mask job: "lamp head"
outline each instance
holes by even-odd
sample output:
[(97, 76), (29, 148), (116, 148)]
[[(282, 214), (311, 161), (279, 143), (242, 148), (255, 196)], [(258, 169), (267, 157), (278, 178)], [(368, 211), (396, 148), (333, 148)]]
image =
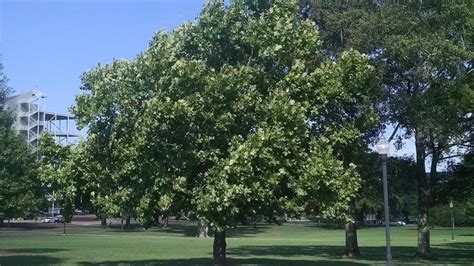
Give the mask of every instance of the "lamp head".
[(378, 154), (383, 155), (387, 155), (390, 147), (390, 145), (389, 143), (383, 136), (378, 142), (376, 145), (376, 149)]

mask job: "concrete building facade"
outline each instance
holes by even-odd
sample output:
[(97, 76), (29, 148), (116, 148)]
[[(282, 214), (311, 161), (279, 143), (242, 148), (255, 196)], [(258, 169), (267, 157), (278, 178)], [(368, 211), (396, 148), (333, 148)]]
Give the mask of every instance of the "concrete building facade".
[(6, 98), (3, 104), (6, 109), (13, 111), (15, 117), (15, 121), (12, 128), (17, 134), (25, 138), (28, 143), (33, 146), (36, 146), (40, 135), (44, 132), (48, 132), (60, 143), (66, 144), (77, 141), (80, 135), (75, 132), (76, 130), (73, 116), (66, 114), (62, 114), (46, 111), (44, 107), (44, 98), (46, 98), (45, 94), (38, 90), (32, 90), (12, 96)]

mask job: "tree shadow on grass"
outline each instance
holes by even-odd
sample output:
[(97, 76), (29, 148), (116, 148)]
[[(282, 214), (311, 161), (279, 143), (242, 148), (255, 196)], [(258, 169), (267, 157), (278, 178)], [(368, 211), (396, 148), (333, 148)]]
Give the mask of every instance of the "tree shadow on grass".
[(263, 224), (259, 224), (255, 226), (250, 225), (249, 227), (248, 225), (242, 226), (238, 226), (238, 228), (232, 228), (227, 230), (226, 235), (226, 236), (230, 238), (251, 237), (255, 237), (259, 234), (271, 229), (272, 226), (277, 226), (275, 225)]
[[(344, 248), (341, 246), (312, 246), (290, 245), (276, 245), (274, 246), (244, 246), (228, 249), (228, 254), (236, 256), (251, 257), (256, 256), (263, 257), (267, 256), (291, 258), (301, 256), (314, 256), (318, 258), (337, 260), (341, 258)], [(474, 243), (466, 242), (461, 243), (448, 243), (441, 245), (432, 246), (431, 250), (432, 256), (429, 260), (424, 260), (420, 262), (446, 263), (453, 264), (461, 264), (472, 263), (474, 260)], [(385, 260), (385, 246), (378, 247), (359, 247), (362, 254), (361, 259), (375, 263), (383, 263)], [(408, 247), (394, 246), (392, 249), (392, 255), (395, 261), (405, 263), (416, 262), (415, 251), (415, 247)]]
[(159, 233), (160, 232), (166, 233), (169, 234), (174, 234), (187, 237), (192, 237), (196, 236), (197, 232), (197, 226), (193, 224), (173, 224), (169, 225), (165, 228), (153, 228), (155, 232)]
[(4, 250), (13, 253), (26, 253), (35, 254), (50, 253), (54, 253), (66, 251), (70, 251), (67, 249), (48, 248), (27, 248), (25, 249), (8, 249)]
[[(156, 233), (162, 233), (173, 234), (185, 237), (191, 237), (196, 236), (197, 230), (197, 226), (190, 223), (191, 224), (171, 224), (165, 228), (158, 226), (151, 227), (146, 230), (140, 225), (133, 225), (128, 228), (124, 228), (124, 233), (141, 233), (145, 232)], [(121, 229), (120, 226), (115, 225), (107, 228), (107, 232), (121, 233)]]
[[(312, 246), (290, 245), (277, 245), (273, 246), (245, 246), (233, 248), (228, 248), (228, 254), (227, 265), (247, 265), (251, 264), (256, 265), (350, 265), (381, 264), (385, 264), (385, 247), (361, 247), (362, 256), (361, 260), (356, 260), (342, 259), (341, 254), (343, 246)], [(474, 243), (449, 243), (433, 246), (432, 251), (433, 257), (429, 260), (417, 260), (414, 255), (415, 247), (404, 247), (396, 246), (392, 248), (392, 251), (395, 263), (400, 264), (425, 263), (444, 264), (471, 264), (474, 259)], [(81, 265), (187, 265), (211, 265), (211, 258), (193, 258), (191, 259), (163, 259), (127, 261), (80, 262)]]
[(307, 223), (302, 223), (299, 225), (309, 228), (314, 228), (330, 230), (343, 230), (345, 229), (338, 224), (328, 223), (319, 223), (321, 224), (310, 222), (305, 222)]
[[(160, 232), (165, 232), (171, 234), (175, 234), (187, 237), (195, 237), (197, 234), (197, 224), (174, 224), (170, 225), (166, 228), (155, 228), (150, 231), (159, 233)], [(229, 238), (254, 236), (267, 230), (270, 229), (270, 225), (259, 225), (255, 227), (251, 226), (240, 226), (236, 229), (237, 228), (232, 228), (227, 230), (226, 235)], [(213, 237), (215, 232), (211, 229), (209, 229), (209, 237)]]
[[(292, 260), (282, 259), (260, 258), (227, 258), (226, 265), (309, 265), (357, 265), (365, 265), (354, 261), (338, 260), (340, 261), (324, 260)], [(128, 261), (107, 261), (94, 263), (88, 262), (79, 262), (79, 265), (212, 265), (211, 259), (203, 258), (194, 258), (190, 259), (164, 259), (150, 260)]]
[[(163, 233), (180, 236), (187, 237), (195, 237), (197, 234), (197, 223), (193, 223), (177, 223), (169, 224), (166, 228), (158, 227), (152, 227), (145, 231), (146, 232), (158, 233)], [(233, 228), (227, 230), (227, 238), (243, 237), (247, 237), (254, 236), (271, 228), (271, 225), (264, 224), (260, 224), (256, 226), (239, 226), (237, 229)], [(137, 225), (133, 225), (132, 227), (124, 229), (124, 232), (129, 233), (143, 233), (144, 231), (143, 227)], [(113, 225), (115, 226), (111, 228), (107, 228), (107, 231), (120, 233), (120, 226)], [(209, 229), (209, 236), (213, 238), (213, 230)]]
[(14, 230), (18, 231), (23, 230), (25, 231), (30, 230), (52, 229), (58, 228), (63, 226), (62, 224), (46, 223), (11, 223), (9, 227), (5, 226), (1, 229), (8, 230)]
[(46, 265), (59, 264), (64, 263), (64, 259), (49, 256), (39, 255), (34, 255), (30, 256), (26, 255), (12, 255), (8, 256), (0, 256), (0, 265)]
[[(424, 260), (419, 260), (422, 262), (431, 263), (454, 264), (471, 264), (474, 260), (474, 255), (472, 243), (466, 243), (469, 245), (456, 247), (445, 245), (437, 245), (431, 247), (431, 258)], [(392, 255), (395, 260), (401, 262), (414, 262), (418, 260), (415, 255), (416, 249), (415, 247), (402, 247), (396, 246), (392, 248)], [(370, 260), (383, 260), (385, 255), (385, 247), (366, 247), (360, 249), (363, 254), (363, 259)]]

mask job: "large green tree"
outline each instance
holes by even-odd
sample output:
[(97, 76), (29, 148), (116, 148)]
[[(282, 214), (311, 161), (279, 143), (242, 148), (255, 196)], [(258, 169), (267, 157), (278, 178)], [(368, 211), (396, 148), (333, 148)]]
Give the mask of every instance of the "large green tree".
[[(428, 256), (430, 248), (429, 229), (430, 180), (436, 180), (436, 169), (440, 161), (450, 158), (454, 147), (461, 147), (469, 141), (467, 132), (472, 128), (473, 118), (471, 114), (474, 104), (473, 73), (473, 6), (471, 1), (448, 2), (444, 1), (411, 1), (400, 3), (345, 2), (328, 5), (326, 1), (304, 1), (303, 14), (310, 17), (316, 22), (322, 33), (326, 53), (337, 54), (347, 49), (354, 48), (369, 54), (387, 94), (385, 114), (388, 122), (393, 123), (399, 129), (403, 138), (411, 138), (415, 140), (418, 189), (418, 222), (419, 238), (417, 252), (420, 256)], [(430, 162), (430, 174), (426, 176), (425, 163)]]
[(43, 201), (41, 183), (37, 177), (37, 167), (36, 158), (26, 141), (26, 140), (15, 134), (11, 127), (14, 121), (13, 113), (3, 107), (3, 101), (12, 91), (7, 84), (8, 79), (3, 73), (3, 67), (0, 62), (0, 226), (2, 225), (5, 218), (9, 219), (13, 218), (24, 217), (28, 215), (37, 213)]
[[(140, 75), (136, 66), (128, 62), (119, 60), (109, 65), (100, 66), (84, 75), (82, 89), (93, 93), (79, 96), (72, 110), (78, 118), (78, 126), (88, 126), (88, 138), (77, 156), (84, 166), (83, 177), (85, 185), (84, 190), (89, 192), (96, 213), (101, 219), (104, 227), (106, 217), (125, 217), (136, 216), (136, 209), (140, 195), (140, 191), (133, 188), (136, 183), (136, 173), (128, 174), (126, 166), (131, 159), (126, 149), (132, 141), (132, 135), (135, 124), (142, 110), (142, 104), (151, 97), (147, 94), (150, 87), (141, 85)], [(159, 213), (154, 213), (143, 222), (146, 227)], [(90, 89), (93, 84), (94, 89)]]
[(26, 140), (16, 135), (9, 127), (5, 127), (5, 125), (12, 125), (4, 120), (11, 120), (8, 116), (0, 114), (0, 208), (0, 225), (3, 224), (3, 220), (28, 216), (37, 213), (42, 204), (44, 199), (40, 181), (37, 177), (37, 167), (36, 158), (28, 146)]
[(314, 23), (299, 16), (297, 2), (279, 1), (265, 6), (262, 1), (233, 1), (227, 7), (221, 1), (210, 1), (195, 22), (182, 25), (170, 33), (160, 32), (155, 35), (146, 51), (131, 62), (119, 61), (90, 70), (82, 78), (84, 94), (79, 95), (72, 110), (78, 118), (79, 125), (89, 128), (89, 137), (86, 144), (96, 171), (92, 194), (114, 206), (133, 206), (138, 217), (145, 221), (176, 206), (193, 212), (209, 221), (214, 233), (213, 259), (216, 264), (224, 263), (226, 254), (225, 230), (236, 225), (240, 218), (259, 214), (275, 219), (282, 215), (298, 213), (305, 202), (311, 203), (311, 211), (327, 217), (346, 217), (349, 201), (359, 187), (359, 177), (354, 166), (342, 159), (336, 148), (363, 136), (361, 129), (377, 122), (374, 105), (379, 94), (373, 85), (374, 73), (367, 56), (350, 50), (334, 60), (325, 59), (321, 52), (321, 42)]

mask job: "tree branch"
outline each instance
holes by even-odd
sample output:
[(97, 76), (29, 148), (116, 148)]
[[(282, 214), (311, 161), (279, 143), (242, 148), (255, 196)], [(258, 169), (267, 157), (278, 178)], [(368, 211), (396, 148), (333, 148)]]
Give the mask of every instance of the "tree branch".
[(463, 157), (466, 155), (462, 154), (455, 154), (457, 155), (453, 155), (439, 158), (438, 161), (440, 161), (453, 158), (459, 157)]
[(398, 123), (393, 132), (388, 140), (389, 143), (394, 137), (398, 130), (400, 126), (400, 123)]

